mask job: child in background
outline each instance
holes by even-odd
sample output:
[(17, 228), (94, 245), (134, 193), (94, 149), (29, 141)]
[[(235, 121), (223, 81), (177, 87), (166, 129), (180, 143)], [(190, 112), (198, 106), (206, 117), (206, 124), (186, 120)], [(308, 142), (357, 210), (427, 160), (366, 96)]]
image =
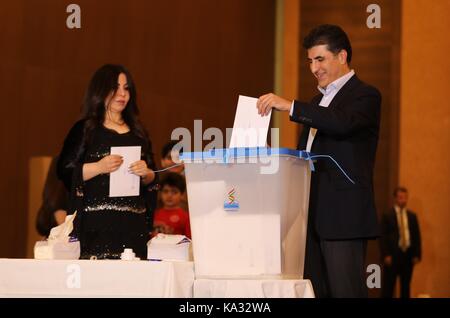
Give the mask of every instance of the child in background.
[[(184, 149), (177, 150), (176, 147), (174, 152), (173, 148), (179, 143), (175, 140), (171, 140), (165, 144), (162, 148), (161, 153), (161, 168), (167, 168), (175, 165), (180, 162), (179, 159), (180, 153), (181, 155)], [(180, 175), (184, 178), (184, 164), (176, 166), (168, 170), (161, 173), (160, 177), (161, 181), (167, 173), (176, 173)], [(181, 208), (186, 211), (189, 211), (187, 194), (186, 191), (182, 194), (180, 205)], [(161, 204), (161, 195), (159, 192), (158, 207), (162, 207)]]
[(191, 238), (190, 224), (188, 212), (181, 208), (180, 206), (186, 187), (185, 181), (183, 177), (177, 173), (172, 172), (168, 172), (161, 181), (160, 186), (161, 184), (160, 196), (162, 203), (162, 208), (156, 209), (154, 216), (152, 237), (159, 233), (172, 234), (180, 234)]

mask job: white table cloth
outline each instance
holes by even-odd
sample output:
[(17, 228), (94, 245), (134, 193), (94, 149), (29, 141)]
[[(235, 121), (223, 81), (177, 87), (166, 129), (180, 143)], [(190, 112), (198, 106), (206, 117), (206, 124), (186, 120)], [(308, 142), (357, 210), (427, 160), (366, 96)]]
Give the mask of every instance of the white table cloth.
[(275, 279), (196, 279), (194, 282), (194, 297), (199, 298), (314, 298), (314, 292), (310, 280)]
[(192, 262), (173, 262), (163, 261), (159, 262), (143, 261), (97, 260), (45, 260), (23, 259), (0, 259), (0, 297), (193, 297), (194, 266)]
[(167, 261), (155, 262), (146, 261), (88, 260), (45, 260), (23, 259), (0, 259), (0, 297), (158, 297), (165, 298), (170, 297), (189, 298), (193, 297), (208, 298), (306, 298), (315, 297), (310, 280), (276, 279), (214, 279), (204, 278), (194, 279), (194, 262), (171, 262)]

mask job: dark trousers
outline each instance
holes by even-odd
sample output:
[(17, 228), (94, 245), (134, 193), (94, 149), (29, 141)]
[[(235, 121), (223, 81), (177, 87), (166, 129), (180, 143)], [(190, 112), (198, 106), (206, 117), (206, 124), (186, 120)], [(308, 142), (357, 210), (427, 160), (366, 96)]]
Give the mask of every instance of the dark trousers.
[(307, 236), (304, 277), (311, 280), (316, 297), (357, 298), (368, 298), (368, 291), (366, 283), (365, 259), (367, 243), (366, 239), (342, 240), (322, 240), (315, 233), (310, 231)]
[(404, 253), (404, 252), (399, 251), (393, 255), (392, 262), (390, 266), (384, 265), (383, 288), (382, 296), (386, 298), (391, 298), (393, 297), (396, 280), (399, 275), (400, 279), (400, 298), (410, 298), (410, 284), (412, 276), (413, 270), (412, 256), (408, 252)]

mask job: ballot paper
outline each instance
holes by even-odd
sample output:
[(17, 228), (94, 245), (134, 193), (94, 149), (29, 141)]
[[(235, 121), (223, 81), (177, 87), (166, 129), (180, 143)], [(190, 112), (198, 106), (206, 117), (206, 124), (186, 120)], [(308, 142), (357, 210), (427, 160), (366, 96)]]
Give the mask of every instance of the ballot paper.
[(140, 177), (136, 175), (129, 172), (129, 166), (133, 163), (141, 159), (141, 146), (125, 146), (121, 147), (111, 147), (111, 155), (121, 155), (123, 158), (123, 162), (119, 169), (111, 173), (110, 174), (110, 180), (109, 195), (110, 197), (133, 196), (138, 196), (140, 189)]
[(262, 117), (258, 112), (256, 105), (258, 100), (257, 98), (239, 95), (238, 103), (229, 148), (246, 147), (266, 147), (267, 136), (270, 122), (271, 113), (267, 116)]

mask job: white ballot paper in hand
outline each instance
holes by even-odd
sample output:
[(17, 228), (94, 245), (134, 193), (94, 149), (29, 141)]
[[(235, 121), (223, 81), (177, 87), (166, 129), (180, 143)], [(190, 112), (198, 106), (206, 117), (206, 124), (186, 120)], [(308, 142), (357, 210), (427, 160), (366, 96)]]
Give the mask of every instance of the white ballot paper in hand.
[(140, 177), (128, 171), (131, 164), (141, 159), (141, 146), (125, 146), (121, 147), (111, 147), (111, 155), (121, 155), (123, 158), (123, 162), (119, 169), (111, 173), (110, 174), (110, 182), (109, 195), (110, 197), (131, 196), (138, 196), (140, 189)]
[(271, 113), (267, 116), (262, 117), (258, 114), (258, 110), (256, 106), (258, 99), (256, 98), (239, 95), (239, 97), (229, 148), (246, 147), (266, 147), (267, 136), (271, 117)]

